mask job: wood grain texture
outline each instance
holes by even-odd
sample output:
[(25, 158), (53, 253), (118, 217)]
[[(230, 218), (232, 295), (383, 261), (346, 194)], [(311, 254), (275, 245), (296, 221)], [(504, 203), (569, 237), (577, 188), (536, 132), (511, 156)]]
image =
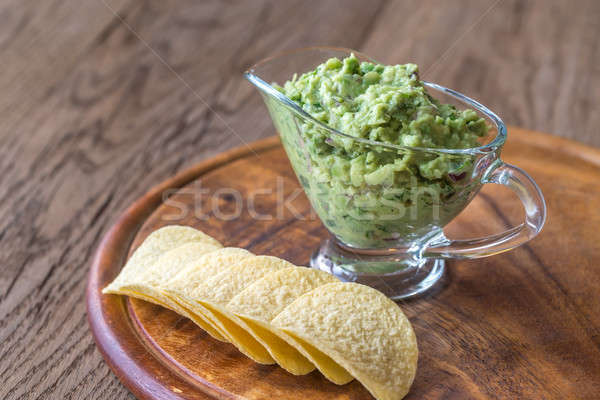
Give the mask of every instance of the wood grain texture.
[[(550, 213), (544, 232), (532, 242), (513, 251), (487, 259), (450, 262), (448, 275), (430, 294), (400, 303), (416, 331), (420, 350), (419, 370), (408, 399), (473, 398), (595, 399), (600, 381), (599, 300), (594, 294), (600, 286), (596, 262), (600, 252), (596, 234), (589, 233), (600, 223), (600, 214), (595, 206), (600, 200), (598, 188), (585, 190), (600, 180), (600, 151), (544, 134), (513, 128), (502, 159), (520, 165), (532, 174), (546, 195)], [(306, 266), (312, 252), (328, 234), (311, 212), (307, 197), (294, 194), (300, 189), (282, 148), (270, 139), (260, 142), (253, 152), (244, 148), (192, 168), (159, 186), (131, 207), (107, 235), (93, 265), (89, 287), (90, 321), (98, 343), (116, 372), (141, 398), (197, 398), (207, 392), (218, 398), (367, 399), (372, 397), (356, 382), (342, 386), (331, 385), (317, 371), (302, 377), (294, 377), (276, 366), (257, 365), (230, 345), (214, 340), (188, 320), (158, 306), (138, 300), (129, 301), (120, 296), (102, 296), (99, 291), (117, 275), (125, 259), (152, 231), (169, 224), (191, 225), (215, 237), (226, 246), (240, 246), (258, 254), (275, 255)], [(499, 185), (488, 185), (447, 230), (450, 236), (471, 237), (497, 232), (521, 219), (522, 209), (514, 194)], [(151, 378), (131, 380), (131, 367), (123, 367), (124, 353), (131, 358), (125, 365), (135, 364)], [(248, 200), (260, 192), (261, 220), (254, 216)], [(556, 245), (556, 239), (568, 230), (573, 237), (571, 248)], [(279, 216), (277, 206), (281, 198), (293, 199)], [(147, 389), (150, 381), (164, 390), (161, 396)], [(234, 193), (239, 193), (241, 202), (236, 202)], [(293, 216), (292, 209), (305, 219)], [(138, 350), (141, 342), (147, 351)], [(555, 162), (548, 166), (547, 157)]]
[[(420, 62), (425, 77), (474, 96), (497, 111), (508, 122), (599, 145), (597, 105), (600, 99), (599, 2), (593, 0), (465, 1), (369, 1), (275, 1), (61, 1), (5, 0), (0, 5), (0, 50), (3, 61), (0, 77), (0, 266), (0, 398), (15, 399), (46, 398), (125, 398), (131, 396), (109, 370), (94, 345), (85, 322), (84, 289), (90, 259), (101, 238), (121, 212), (148, 189), (188, 165), (227, 149), (274, 133), (260, 99), (240, 73), (253, 62), (280, 49), (325, 44), (357, 48), (385, 62)], [(554, 284), (570, 295), (578, 290), (576, 284), (592, 267), (585, 261), (598, 253), (583, 253), (576, 234), (557, 237), (554, 252), (562, 250), (587, 267), (553, 275)], [(598, 338), (598, 326), (592, 318), (594, 301), (578, 297), (570, 305), (583, 310), (579, 322), (588, 336)], [(558, 170), (557, 184), (583, 197), (590, 187), (568, 188)], [(556, 257), (544, 260), (550, 270)], [(572, 227), (587, 221), (577, 219)], [(596, 232), (588, 227), (584, 234)]]

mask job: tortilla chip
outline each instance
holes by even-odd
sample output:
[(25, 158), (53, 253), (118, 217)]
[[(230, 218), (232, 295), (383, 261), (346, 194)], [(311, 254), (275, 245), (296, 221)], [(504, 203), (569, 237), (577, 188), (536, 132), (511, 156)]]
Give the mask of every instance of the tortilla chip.
[(198, 287), (211, 278), (228, 269), (234, 265), (245, 259), (256, 257), (254, 254), (244, 249), (238, 248), (229, 247), (222, 248), (204, 255), (189, 263), (176, 274), (161, 285), (167, 290), (180, 291), (186, 295), (193, 297)]
[(237, 318), (229, 316), (232, 320), (241, 325), (258, 341), (264, 346), (278, 364), (289, 372), (295, 375), (304, 375), (315, 369), (315, 357), (306, 357), (294, 346), (288, 343), (289, 339), (286, 334), (270, 325), (270, 320), (301, 295), (321, 285), (338, 281), (335, 277), (325, 272), (304, 267), (283, 269), (266, 275), (249, 286), (233, 298), (226, 307), (228, 311), (234, 314)]
[(288, 344), (296, 349), (307, 359), (311, 361), (314, 366), (330, 381), (339, 385), (343, 385), (351, 382), (354, 378), (350, 373), (325, 353), (314, 346), (310, 343), (294, 335), (277, 328), (272, 325), (271, 324), (270, 329), (277, 332), (279, 337), (284, 339)]
[(247, 287), (228, 302), (227, 307), (232, 313), (262, 321), (269, 322), (285, 308), (300, 296), (322, 285), (329, 283), (340, 282), (337, 278), (327, 272), (305, 267), (297, 267), (290, 269), (285, 269), (267, 274)]
[(189, 310), (202, 317), (221, 333), (243, 353), (258, 363), (265, 364), (274, 364), (274, 360), (264, 346), (259, 342), (242, 326), (231, 319), (236, 317), (226, 309), (226, 305), (235, 295), (266, 274), (284, 268), (292, 268), (296, 266), (286, 261), (272, 256), (257, 256), (244, 259), (226, 270), (198, 285), (194, 284), (188, 285), (186, 289), (173, 290), (169, 287), (163, 289), (167, 294)]
[(266, 274), (280, 269), (294, 267), (295, 265), (285, 260), (271, 256), (255, 256), (243, 260), (195, 287), (190, 293), (190, 297), (215, 304), (226, 306), (232, 298), (257, 280), (261, 278)]
[[(212, 243), (192, 241), (179, 246), (165, 252), (152, 264), (141, 263), (135, 264), (137, 260), (132, 256), (117, 278), (109, 286), (104, 289), (102, 293), (108, 293), (126, 295), (154, 303), (163, 306), (191, 319), (216, 338), (223, 341), (227, 340), (218, 332), (213, 332), (210, 326), (202, 326), (204, 321), (191, 314), (177, 303), (173, 301), (160, 290), (162, 283), (185, 267), (191, 261), (198, 259), (203, 255), (214, 251), (219, 248)], [(145, 241), (140, 248), (146, 243)], [(149, 255), (145, 259), (149, 259)]]
[(184, 268), (186, 264), (209, 252), (219, 249), (212, 244), (200, 242), (189, 242), (165, 252), (151, 264), (128, 262), (119, 275), (112, 283), (103, 290), (103, 293), (125, 294), (129, 295), (125, 291), (138, 290), (144, 293), (146, 289), (153, 293), (145, 293), (151, 296), (157, 293), (160, 286), (172, 276)]
[(217, 340), (228, 341), (220, 330), (213, 325), (207, 317), (191, 310), (183, 303), (178, 300), (178, 296), (172, 293), (181, 293), (184, 295), (190, 295), (190, 292), (205, 281), (244, 259), (251, 257), (255, 257), (252, 253), (246, 250), (237, 248), (222, 248), (210, 252), (188, 263), (177, 273), (160, 286), (160, 291), (172, 304), (176, 304), (181, 314), (191, 319), (199, 326)]
[(407, 393), (414, 379), (417, 365), (418, 351), (415, 334), (409, 321), (397, 305), (377, 290), (360, 284), (339, 282), (323, 285), (300, 297), (273, 319), (272, 325), (322, 351), (359, 381), (379, 400), (395, 400), (403, 398)]
[(187, 243), (195, 242), (207, 244), (207, 249), (210, 245), (215, 249), (223, 246), (213, 238), (200, 231), (190, 227), (185, 226), (171, 225), (159, 229), (150, 234), (144, 241), (135, 251), (114, 281), (102, 290), (103, 293), (124, 294), (119, 291), (120, 287), (130, 282), (135, 282), (138, 276), (145, 276), (147, 270), (154, 265), (161, 255), (166, 252)]

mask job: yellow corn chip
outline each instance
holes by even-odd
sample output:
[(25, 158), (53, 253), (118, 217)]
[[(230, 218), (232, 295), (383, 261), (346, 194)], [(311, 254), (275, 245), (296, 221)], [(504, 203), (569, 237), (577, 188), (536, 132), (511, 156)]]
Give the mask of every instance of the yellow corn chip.
[(202, 284), (218, 274), (227, 270), (234, 265), (245, 259), (257, 257), (254, 254), (244, 249), (238, 248), (229, 247), (222, 248), (204, 255), (188, 264), (176, 274), (162, 284), (166, 291), (179, 291), (188, 296), (192, 297), (197, 294), (198, 289)]
[(359, 284), (342, 282), (323, 285), (300, 297), (286, 308), (271, 321), (272, 325), (320, 350), (342, 367), (361, 383), (379, 400), (395, 400), (403, 398), (407, 393), (413, 381), (416, 372), (418, 353), (416, 338), (410, 323), (398, 306), (384, 295), (376, 290)]
[(288, 344), (296, 349), (307, 359), (311, 361), (314, 366), (329, 380), (334, 383), (339, 385), (343, 385), (351, 382), (354, 378), (348, 371), (326, 354), (308, 342), (290, 333), (270, 325), (270, 330), (277, 332), (279, 337), (284, 339)]
[(135, 251), (114, 281), (103, 289), (103, 293), (123, 294), (119, 292), (119, 287), (130, 282), (135, 282), (139, 276), (146, 276), (148, 269), (153, 266), (161, 255), (166, 252), (187, 243), (196, 242), (206, 244), (208, 249), (210, 245), (215, 249), (223, 246), (213, 238), (196, 229), (185, 226), (171, 225), (159, 229), (150, 234), (144, 241)]
[(289, 344), (284, 338), (289, 340), (286, 334), (270, 325), (270, 320), (297, 298), (319, 286), (338, 281), (335, 277), (325, 272), (303, 267), (283, 269), (266, 275), (249, 286), (233, 298), (228, 304), (226, 308), (238, 318), (229, 317), (235, 322), (242, 326), (258, 341), (264, 346), (278, 364), (289, 372), (295, 375), (302, 375), (311, 372), (315, 367), (314, 362), (317, 357), (310, 356), (306, 357), (295, 347)]
[(250, 257), (255, 257), (252, 253), (246, 250), (237, 248), (222, 248), (210, 252), (190, 262), (177, 273), (160, 286), (160, 292), (172, 303), (176, 304), (179, 309), (179, 313), (191, 319), (199, 326), (216, 339), (223, 341), (227, 341), (223, 333), (211, 323), (207, 317), (191, 310), (184, 304), (178, 301), (178, 296), (172, 293), (179, 293), (185, 295), (190, 295), (193, 290), (203, 282), (243, 260)]
[(337, 278), (327, 272), (304, 267), (289, 268), (267, 274), (247, 287), (236, 295), (227, 305), (228, 310), (239, 315), (262, 321), (269, 322), (285, 308), (300, 296), (322, 285), (329, 283), (340, 282)]
[[(206, 235), (191, 228), (183, 227), (168, 227), (157, 231), (150, 235), (134, 253), (121, 272), (113, 282), (103, 290), (103, 293), (119, 294), (139, 298), (163, 306), (191, 319), (200, 326), (204, 321), (191, 314), (184, 308), (163, 294), (160, 288), (162, 283), (182, 269), (190, 262), (209, 252), (217, 250), (221, 245), (212, 239), (206, 240)], [(224, 337), (217, 332), (212, 332), (211, 326), (205, 326), (205, 330), (218, 339), (225, 341)], [(176, 246), (177, 241), (184, 243)], [(170, 231), (173, 235), (165, 234)]]
[(194, 299), (198, 299), (223, 306), (227, 305), (232, 298), (248, 286), (268, 273), (285, 268), (296, 267), (294, 265), (285, 260), (271, 256), (256, 256), (247, 258), (216, 275), (196, 287), (189, 295)]
[(236, 317), (227, 311), (226, 305), (235, 295), (266, 274), (284, 268), (294, 268), (293, 264), (279, 258), (268, 256), (256, 256), (247, 258), (241, 261), (215, 276), (198, 285), (190, 285), (185, 289), (173, 290), (169, 288), (164, 288), (165, 293), (182, 305), (197, 315), (202, 316), (239, 349), (243, 353), (255, 361), (262, 364), (274, 364), (274, 360), (264, 346), (259, 342), (243, 327), (231, 320)]
[(209, 252), (219, 249), (212, 244), (200, 242), (189, 242), (163, 253), (153, 264), (147, 265), (141, 268), (128, 262), (117, 278), (108, 286), (103, 291), (103, 293), (124, 294), (129, 295), (128, 291), (138, 291), (143, 294), (153, 297), (161, 292), (157, 289), (169, 278), (174, 275), (188, 263)]

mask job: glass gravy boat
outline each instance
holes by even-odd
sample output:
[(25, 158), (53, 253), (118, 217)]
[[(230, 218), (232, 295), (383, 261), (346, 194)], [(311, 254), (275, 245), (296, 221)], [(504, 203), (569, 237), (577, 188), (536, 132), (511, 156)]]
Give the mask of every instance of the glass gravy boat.
[[(282, 53), (259, 62), (245, 73), (246, 78), (259, 89), (293, 168), (319, 218), (331, 234), (331, 238), (323, 242), (311, 259), (311, 267), (330, 272), (343, 280), (363, 283), (377, 288), (393, 299), (401, 299), (421, 293), (433, 286), (444, 275), (445, 259), (487, 257), (515, 248), (535, 237), (543, 227), (546, 216), (545, 202), (539, 187), (526, 172), (501, 160), (500, 153), (507, 136), (506, 127), (499, 117), (483, 105), (457, 92), (433, 83), (423, 82), (430, 94), (441, 102), (452, 104), (458, 109), (471, 108), (489, 124), (490, 130), (479, 147), (464, 149), (438, 149), (398, 146), (355, 137), (336, 130), (315, 119), (268, 82), (283, 84), (294, 75), (313, 70), (316, 66), (333, 57), (343, 59), (352, 53), (362, 61), (376, 62), (368, 57), (350, 49), (323, 47), (314, 47)], [(524, 205), (526, 218), (523, 223), (499, 234), (468, 240), (451, 240), (444, 235), (443, 228), (465, 208), (485, 183), (501, 184), (513, 189)], [(423, 163), (442, 163), (449, 172), (439, 176), (424, 176), (417, 170), (413, 173), (397, 169), (403, 162), (412, 165), (413, 170)], [(364, 157), (372, 157), (388, 162), (378, 171), (363, 171)], [(341, 157), (330, 157), (334, 153)]]

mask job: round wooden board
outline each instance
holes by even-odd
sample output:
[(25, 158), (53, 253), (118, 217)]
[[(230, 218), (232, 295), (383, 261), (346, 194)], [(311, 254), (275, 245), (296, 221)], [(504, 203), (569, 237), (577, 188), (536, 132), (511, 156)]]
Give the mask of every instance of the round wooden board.
[[(420, 349), (419, 369), (408, 398), (595, 398), (600, 388), (600, 280), (600, 233), (600, 151), (570, 141), (539, 133), (511, 128), (502, 158), (527, 170), (536, 180), (545, 194), (549, 211), (548, 223), (539, 237), (527, 245), (506, 254), (478, 260), (449, 262), (449, 271), (442, 284), (423, 297), (400, 303), (416, 330)], [(215, 341), (188, 320), (158, 306), (114, 295), (102, 296), (100, 290), (117, 275), (128, 255), (155, 229), (170, 224), (188, 225), (201, 229), (226, 245), (246, 248), (257, 254), (276, 255), (302, 266), (327, 233), (312, 213), (277, 138), (270, 138), (220, 155), (193, 167), (164, 182), (132, 205), (109, 231), (99, 247), (91, 268), (87, 294), (89, 322), (97, 344), (109, 364), (126, 386), (140, 399), (204, 399), (208, 398), (285, 399), (367, 399), (372, 397), (356, 381), (342, 387), (329, 383), (317, 371), (305, 376), (292, 376), (276, 366), (260, 366), (248, 360), (231, 345)], [(515, 196), (504, 188), (489, 184), (447, 230), (450, 236), (467, 237), (495, 232), (521, 219), (522, 209)]]

